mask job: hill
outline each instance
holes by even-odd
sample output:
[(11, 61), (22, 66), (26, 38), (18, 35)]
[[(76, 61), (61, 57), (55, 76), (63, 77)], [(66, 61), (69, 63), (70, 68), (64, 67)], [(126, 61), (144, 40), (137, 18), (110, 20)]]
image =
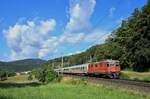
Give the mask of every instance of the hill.
[(4, 62), (0, 61), (0, 69), (6, 70), (9, 71), (21, 72), (22, 71), (28, 71), (38, 67), (42, 64), (46, 62), (45, 60), (37, 59), (23, 59), (25, 60), (20, 60), (8, 62)]

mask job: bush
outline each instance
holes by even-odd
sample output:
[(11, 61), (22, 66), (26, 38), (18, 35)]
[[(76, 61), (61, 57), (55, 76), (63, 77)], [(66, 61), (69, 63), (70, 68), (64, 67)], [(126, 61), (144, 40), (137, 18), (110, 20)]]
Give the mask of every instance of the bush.
[(57, 75), (56, 79), (55, 77), (55, 82), (61, 82), (61, 81), (63, 77), (62, 75)]
[(8, 73), (8, 77), (16, 76), (16, 73), (14, 72), (6, 72)]
[(33, 76), (32, 73), (29, 73), (28, 80), (33, 80)]
[(46, 84), (47, 83), (51, 82), (55, 80), (57, 80), (55, 79), (59, 77), (58, 76), (56, 72), (51, 68), (41, 68), (40, 70), (39, 68), (37, 75), (36, 76), (39, 81)]
[(130, 77), (126, 74), (121, 72), (120, 74), (120, 78), (123, 79), (129, 79)]
[(141, 79), (134, 77), (136, 78), (132, 78), (132, 80), (133, 80), (139, 81)]
[(0, 79), (1, 81), (6, 80), (7, 80), (8, 75), (6, 71), (0, 70)]

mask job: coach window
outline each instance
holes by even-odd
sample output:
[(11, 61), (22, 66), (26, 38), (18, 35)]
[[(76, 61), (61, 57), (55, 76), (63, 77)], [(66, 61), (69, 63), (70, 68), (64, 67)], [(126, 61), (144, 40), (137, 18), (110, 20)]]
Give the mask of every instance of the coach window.
[(110, 66), (114, 66), (115, 65), (111, 63)]
[(82, 70), (84, 70), (84, 67), (82, 67)]

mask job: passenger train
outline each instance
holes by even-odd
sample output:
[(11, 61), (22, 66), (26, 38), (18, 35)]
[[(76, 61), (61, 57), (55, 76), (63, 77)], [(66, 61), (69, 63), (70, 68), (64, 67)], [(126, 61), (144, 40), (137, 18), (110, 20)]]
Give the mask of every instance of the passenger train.
[(90, 63), (79, 65), (71, 66), (58, 69), (55, 69), (56, 72), (60, 72), (66, 74), (73, 74), (88, 75), (94, 75), (103, 76), (111, 78), (119, 78), (120, 71), (120, 67), (119, 62), (118, 60), (103, 60), (99, 62)]

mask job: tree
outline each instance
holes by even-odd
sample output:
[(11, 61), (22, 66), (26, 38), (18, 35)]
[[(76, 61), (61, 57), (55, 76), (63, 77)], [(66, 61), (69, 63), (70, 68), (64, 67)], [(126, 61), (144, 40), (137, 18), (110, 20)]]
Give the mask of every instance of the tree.
[(43, 83), (48, 83), (54, 80), (58, 77), (57, 73), (50, 67), (49, 66), (47, 67), (45, 66), (44, 68), (40, 68), (37, 72), (38, 72), (36, 76), (39, 81)]
[(150, 59), (150, 24), (150, 0), (149, 0), (147, 4), (147, 5), (144, 6), (141, 11), (137, 9), (135, 9), (131, 17), (128, 18), (128, 20), (122, 22), (122, 25), (118, 29), (113, 32), (113, 41), (111, 38), (110, 42), (111, 41), (118, 43), (118, 47), (119, 46), (123, 49), (123, 53), (121, 57), (120, 56), (121, 64), (121, 65), (125, 66), (126, 65), (136, 71), (144, 71), (149, 69)]
[(29, 73), (28, 80), (33, 80), (33, 76), (32, 73)]
[(2, 70), (0, 70), (0, 80), (3, 80), (1, 81), (6, 80), (7, 80), (8, 75), (6, 71)]

